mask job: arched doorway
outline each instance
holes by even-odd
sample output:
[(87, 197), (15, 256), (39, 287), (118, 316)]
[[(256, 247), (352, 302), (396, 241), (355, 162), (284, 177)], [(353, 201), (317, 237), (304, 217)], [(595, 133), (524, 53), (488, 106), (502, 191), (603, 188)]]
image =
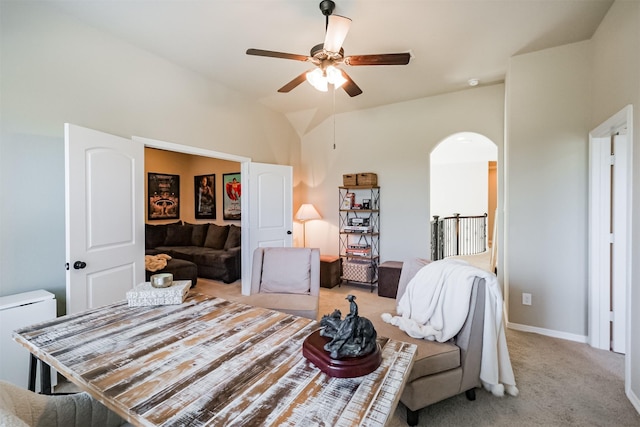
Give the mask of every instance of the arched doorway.
[(440, 142), (430, 154), (430, 213), (431, 217), (447, 218), (457, 214), (463, 217), (475, 217), (487, 214), (486, 225), (487, 245), (495, 247), (493, 240), (495, 217), (497, 202), (497, 169), (498, 149), (495, 143), (483, 135), (472, 132), (460, 132), (451, 135)]

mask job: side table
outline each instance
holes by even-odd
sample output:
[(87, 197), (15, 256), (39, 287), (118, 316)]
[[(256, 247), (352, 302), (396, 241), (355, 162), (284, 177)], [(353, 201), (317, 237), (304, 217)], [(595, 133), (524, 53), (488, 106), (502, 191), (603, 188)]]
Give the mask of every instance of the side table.
[(320, 283), (321, 287), (332, 288), (341, 283), (341, 258), (337, 256), (329, 255), (320, 255)]
[(403, 262), (395, 261), (386, 261), (378, 266), (378, 295), (383, 297), (396, 298), (401, 271)]

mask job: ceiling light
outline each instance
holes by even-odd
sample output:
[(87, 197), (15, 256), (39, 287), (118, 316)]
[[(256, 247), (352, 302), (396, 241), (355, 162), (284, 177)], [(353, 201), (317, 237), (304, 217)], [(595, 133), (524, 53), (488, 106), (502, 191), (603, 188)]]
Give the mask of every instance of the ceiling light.
[(325, 92), (328, 90), (328, 84), (332, 84), (336, 88), (342, 86), (347, 80), (343, 76), (341, 70), (331, 65), (324, 70), (317, 68), (307, 73), (306, 76), (307, 81), (315, 88), (320, 91)]
[(326, 70), (327, 79), (329, 83), (334, 85), (337, 88), (342, 86), (347, 80), (343, 76), (341, 71), (337, 68), (333, 66), (328, 66)]
[(479, 80), (474, 78), (468, 80), (468, 85), (474, 87), (472, 86), (477, 86), (479, 84)]
[(327, 81), (326, 77), (323, 72), (320, 68), (316, 68), (306, 74), (306, 78), (309, 83), (315, 88), (320, 91), (325, 92), (328, 90)]

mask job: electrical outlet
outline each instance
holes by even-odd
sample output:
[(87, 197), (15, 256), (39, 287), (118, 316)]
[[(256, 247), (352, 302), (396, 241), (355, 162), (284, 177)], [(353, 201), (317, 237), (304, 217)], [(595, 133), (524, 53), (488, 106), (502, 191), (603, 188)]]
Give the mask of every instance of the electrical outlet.
[(532, 295), (529, 293), (523, 293), (522, 296), (522, 304), (525, 305), (532, 305)]

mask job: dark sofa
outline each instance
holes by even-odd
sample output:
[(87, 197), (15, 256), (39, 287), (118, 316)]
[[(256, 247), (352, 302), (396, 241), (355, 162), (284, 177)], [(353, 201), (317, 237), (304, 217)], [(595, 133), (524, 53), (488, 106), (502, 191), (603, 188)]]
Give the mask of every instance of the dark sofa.
[(233, 225), (201, 224), (191, 224), (179, 222), (170, 224), (160, 225), (146, 224), (145, 235), (146, 254), (151, 255), (165, 253), (174, 258), (193, 262), (197, 267), (199, 277), (223, 281), (225, 283), (230, 283), (239, 279), (241, 271), (241, 227)]

